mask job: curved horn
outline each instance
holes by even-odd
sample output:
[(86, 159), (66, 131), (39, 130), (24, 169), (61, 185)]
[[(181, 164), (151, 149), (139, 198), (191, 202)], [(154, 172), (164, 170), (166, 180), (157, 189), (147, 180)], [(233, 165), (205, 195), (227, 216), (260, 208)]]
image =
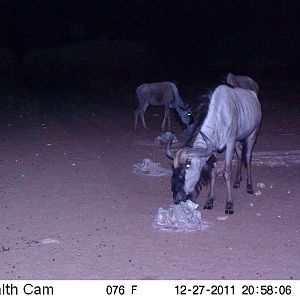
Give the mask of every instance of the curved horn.
[(194, 156), (199, 158), (202, 157), (207, 157), (211, 155), (214, 150), (214, 149), (213, 145), (211, 141), (206, 135), (206, 134), (201, 131), (200, 132), (200, 133), (204, 140), (206, 144), (207, 148), (197, 147), (193, 147), (188, 149), (187, 151), (189, 155)]
[(186, 151), (189, 156), (199, 158), (203, 157), (207, 157), (211, 154), (207, 151), (207, 148), (193, 147), (192, 148), (188, 148)]
[(207, 153), (209, 153), (213, 152), (214, 148), (214, 147), (211, 141), (204, 132), (200, 131), (200, 133), (202, 137), (206, 144), (207, 148)]
[(172, 160), (174, 159), (174, 154), (172, 150), (171, 151), (171, 147), (173, 140), (173, 135), (174, 134), (170, 133), (170, 137), (165, 151), (166, 156)]

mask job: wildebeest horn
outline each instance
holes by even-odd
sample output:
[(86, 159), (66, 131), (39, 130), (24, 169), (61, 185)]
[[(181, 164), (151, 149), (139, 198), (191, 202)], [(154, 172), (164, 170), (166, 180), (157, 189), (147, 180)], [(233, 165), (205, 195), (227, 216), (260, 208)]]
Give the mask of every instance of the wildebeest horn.
[(212, 142), (211, 141), (206, 135), (204, 132), (200, 131), (200, 133), (206, 144), (207, 148), (207, 152), (209, 153), (213, 152), (214, 147), (213, 146)]
[(166, 148), (165, 153), (167, 157), (173, 160), (174, 158), (174, 154), (172, 150), (171, 151), (171, 147), (173, 140), (173, 135), (170, 131), (170, 135), (168, 143)]
[(201, 157), (208, 157), (213, 152), (214, 148), (212, 143), (208, 137), (201, 131), (200, 132), (200, 133), (204, 140), (206, 144), (207, 148), (197, 147), (193, 147), (188, 149), (187, 151), (190, 156)]
[(192, 148), (188, 148), (186, 151), (189, 156), (192, 157), (196, 157), (198, 158), (203, 157), (207, 157), (209, 156), (211, 152), (207, 151), (207, 148), (193, 147)]

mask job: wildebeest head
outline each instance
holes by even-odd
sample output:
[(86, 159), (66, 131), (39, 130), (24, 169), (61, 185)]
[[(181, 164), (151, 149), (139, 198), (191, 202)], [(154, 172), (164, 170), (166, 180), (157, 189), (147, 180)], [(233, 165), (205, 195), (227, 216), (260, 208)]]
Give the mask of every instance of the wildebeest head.
[(187, 147), (179, 149), (174, 156), (170, 148), (171, 144), (169, 143), (166, 150), (166, 154), (169, 158), (173, 159), (173, 174), (171, 180), (171, 190), (173, 194), (173, 197), (175, 204), (185, 201), (190, 197), (196, 189), (201, 190), (202, 186), (207, 184), (210, 180), (211, 169), (212, 169), (216, 160), (214, 155), (212, 154), (213, 150), (210, 142), (204, 134), (205, 133), (200, 132), (200, 134), (204, 135), (207, 146), (207, 148), (199, 148)]
[(193, 118), (191, 108), (190, 110), (189, 106), (186, 106), (182, 111), (180, 114), (181, 119), (183, 123), (183, 124), (187, 125), (187, 126), (192, 124), (194, 123), (194, 119)]

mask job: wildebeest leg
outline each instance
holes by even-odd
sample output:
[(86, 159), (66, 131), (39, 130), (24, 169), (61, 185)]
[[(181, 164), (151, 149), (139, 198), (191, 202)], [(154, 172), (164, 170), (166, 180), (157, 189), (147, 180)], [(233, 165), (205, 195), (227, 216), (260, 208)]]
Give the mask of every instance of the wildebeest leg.
[(256, 139), (257, 134), (258, 130), (255, 130), (246, 140), (246, 157), (247, 175), (247, 193), (252, 194), (254, 193), (253, 188), (252, 178), (251, 173), (251, 168), (252, 152)]
[(213, 208), (213, 203), (215, 199), (214, 194), (215, 185), (217, 173), (217, 169), (218, 168), (214, 167), (211, 172), (211, 180), (210, 184), (208, 197), (204, 207), (204, 209), (208, 209), (209, 210)]
[(228, 143), (226, 148), (225, 161), (224, 177), (225, 179), (227, 194), (225, 209), (225, 214), (233, 214), (234, 212), (233, 205), (233, 201), (231, 191), (231, 177), (232, 161), (234, 150), (235, 142), (231, 143)]
[(240, 142), (236, 142), (235, 147), (236, 152), (237, 156), (237, 163), (238, 161), (237, 168), (237, 172), (234, 184), (233, 183), (233, 188), (235, 189), (240, 187), (240, 183), (242, 180), (241, 172), (242, 162), (242, 144)]
[(162, 125), (161, 129), (162, 127), (162, 131), (164, 131), (166, 119), (168, 119), (168, 131), (170, 131), (170, 110), (168, 105), (165, 105), (165, 112), (163, 121)]
[(140, 108), (139, 107), (134, 111), (135, 125), (135, 131), (137, 131), (137, 124), (138, 118), (140, 114)]
[(148, 131), (150, 131), (147, 127), (145, 122), (144, 115), (146, 111), (147, 107), (148, 109), (149, 104), (147, 103), (146, 103), (142, 106), (144, 107), (140, 107), (140, 114), (144, 129)]

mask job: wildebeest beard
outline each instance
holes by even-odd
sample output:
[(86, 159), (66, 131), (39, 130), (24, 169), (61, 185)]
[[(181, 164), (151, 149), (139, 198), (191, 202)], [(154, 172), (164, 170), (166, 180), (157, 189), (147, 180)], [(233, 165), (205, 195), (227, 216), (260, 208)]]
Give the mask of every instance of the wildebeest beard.
[[(192, 194), (186, 195), (184, 189), (186, 170), (185, 164), (181, 164), (178, 168), (173, 169), (173, 174), (171, 180), (171, 190), (173, 194), (174, 203), (178, 205), (181, 201), (185, 202), (187, 199), (191, 199), (192, 201), (196, 200)], [(210, 183), (211, 177), (211, 171), (214, 166), (216, 159), (215, 155), (211, 155), (208, 159), (205, 164), (202, 168), (200, 176), (198, 181), (195, 187), (195, 192), (196, 198), (199, 194), (202, 189), (202, 187)]]
[(186, 201), (186, 199), (184, 191), (185, 175), (186, 171), (185, 169), (185, 165), (181, 164), (178, 168), (173, 169), (173, 174), (171, 180), (171, 190), (173, 193), (173, 198), (175, 203), (178, 204), (182, 201)]

